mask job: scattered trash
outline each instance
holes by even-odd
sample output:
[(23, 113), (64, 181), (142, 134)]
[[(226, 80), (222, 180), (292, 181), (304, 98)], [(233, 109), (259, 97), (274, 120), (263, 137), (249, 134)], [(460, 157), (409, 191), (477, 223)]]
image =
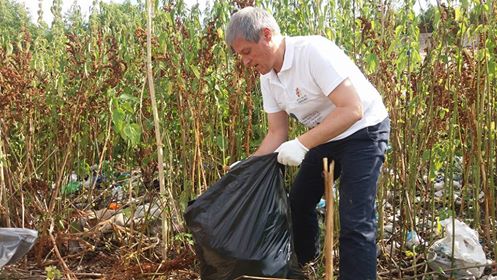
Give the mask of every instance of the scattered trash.
[(90, 167), (89, 173), (85, 177), (84, 175), (83, 186), (86, 188), (92, 188), (93, 186), (97, 189), (101, 188), (103, 184), (104, 185), (108, 184), (107, 176), (104, 175), (104, 171), (100, 169), (100, 172), (97, 164), (95, 164)]
[(118, 210), (120, 208), (119, 204), (115, 202), (111, 202), (108, 207), (108, 209), (113, 210)]
[(15, 262), (25, 255), (31, 248), (34, 244), (38, 236), (38, 232), (34, 230), (22, 228), (0, 228), (0, 268), (6, 265), (11, 264)]
[(325, 208), (326, 204), (326, 200), (322, 198), (321, 198), (317, 205), (318, 210), (320, 208)]
[(413, 230), (412, 232), (411, 230), (407, 232), (406, 245), (407, 247), (411, 249), (415, 247), (425, 243), (423, 239), (419, 236), (417, 232)]
[(458, 181), (454, 180), (453, 183), (453, 187), (456, 189), (460, 189), (462, 185), (460, 181)]
[(391, 256), (395, 256), (397, 255), (400, 248), (401, 247), (399, 243), (390, 239), (383, 239), (383, 247), (381, 247), (381, 251), (385, 254)]
[(95, 211), (91, 210), (86, 212), (79, 222), (82, 225), (99, 223), (100, 227), (100, 231), (105, 232), (112, 230), (112, 225), (122, 226), (122, 227), (131, 225), (131, 223), (137, 224), (141, 224), (155, 220), (161, 216), (163, 208), (159, 206), (159, 202), (154, 202), (137, 205), (134, 210), (130, 207), (124, 207), (118, 203), (114, 202), (110, 202), (107, 208), (100, 209)]
[(442, 190), (443, 190), (445, 184), (444, 181), (436, 181), (433, 186), (434, 186), (435, 190), (439, 191)]
[(394, 231), (393, 228), (393, 224), (391, 223), (389, 223), (383, 226), (384, 234), (384, 238), (386, 238), (387, 239), (391, 237)]
[(442, 191), (444, 190), (438, 190), (440, 191), (437, 191), (433, 194), (437, 197), (440, 198), (442, 197), (444, 192)]
[[(444, 238), (437, 241), (430, 247), (430, 252), (434, 253), (434, 260), (428, 264), (433, 271), (443, 271), (457, 279), (472, 277), (480, 278), (483, 273), (484, 267), (487, 263), (486, 257), (478, 238), (478, 233), (462, 222), (455, 220), (454, 226), (452, 217), (439, 222), (445, 229), (446, 235)], [(453, 264), (456, 270), (448, 272), (452, 267), (452, 263), (451, 259), (452, 253), (454, 257)], [(454, 240), (454, 250), (452, 252), (452, 246)]]
[(480, 202), (483, 202), (483, 198), (485, 197), (485, 194), (482, 190), (479, 194), (478, 198)]
[(71, 182), (75, 182), (78, 180), (77, 173), (76, 175), (75, 171), (72, 171), (71, 175), (70, 176), (70, 180)]
[(322, 198), (321, 198), (317, 205), (316, 204), (316, 209), (317, 213), (321, 215), (321, 217), (324, 217), (326, 212), (326, 200)]
[(124, 196), (123, 190), (121, 185), (116, 185), (112, 187), (112, 201), (115, 202), (119, 202), (123, 200)]
[(147, 203), (143, 205), (139, 205), (136, 209), (134, 213), (133, 218), (135, 221), (135, 223), (143, 222), (153, 219), (159, 218), (162, 213), (162, 209), (164, 209), (156, 202), (152, 203)]
[(81, 189), (81, 183), (76, 181), (71, 181), (62, 188), (62, 194), (64, 195), (68, 195), (73, 194), (77, 192)]
[[(437, 191), (443, 190), (445, 187), (445, 176), (441, 173), (435, 177), (433, 185), (434, 189)], [(461, 181), (462, 181), (461, 175), (455, 174), (454, 175), (452, 178), (452, 185), (454, 189), (460, 189), (462, 185)], [(427, 179), (427, 176), (422, 177), (425, 181), (426, 183)]]
[[(321, 198), (319, 202), (318, 202), (316, 206), (316, 210), (320, 217), (323, 218), (324, 218), (326, 211), (326, 200), (323, 198)], [(332, 188), (333, 193), (337, 194), (336, 193), (336, 189), (334, 184)], [(336, 195), (335, 196), (338, 200), (338, 195)]]
[(80, 190), (82, 185), (81, 182), (78, 182), (78, 177), (74, 170), (69, 177), (68, 183), (62, 188), (62, 194), (65, 195), (70, 195), (75, 193), (79, 191)]

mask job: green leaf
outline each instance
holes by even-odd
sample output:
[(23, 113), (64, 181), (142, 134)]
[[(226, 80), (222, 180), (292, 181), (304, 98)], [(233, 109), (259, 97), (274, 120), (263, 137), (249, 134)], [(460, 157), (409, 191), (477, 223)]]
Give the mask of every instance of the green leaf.
[(454, 7), (455, 15), (455, 20), (457, 21), (461, 21), (462, 16), (461, 11), (461, 9), (457, 7), (455, 9)]
[(138, 100), (138, 98), (127, 93), (121, 93), (123, 94), (119, 95), (118, 99), (122, 101), (128, 101), (137, 102)]
[(141, 129), (139, 125), (135, 123), (130, 123), (125, 126), (123, 130), (123, 135), (125, 136), (125, 140), (129, 142), (132, 147), (134, 147), (139, 144), (141, 137)]
[(331, 40), (334, 41), (335, 37), (333, 34), (332, 30), (330, 28), (326, 28), (325, 34), (326, 32), (326, 37)]
[(112, 109), (112, 121), (115, 127), (117, 132), (121, 132), (123, 129), (125, 122), (125, 114), (123, 110), (119, 108), (115, 107), (113, 108)]
[(423, 160), (428, 161), (430, 157), (431, 153), (431, 151), (429, 150), (425, 150), (424, 149), (423, 154), (422, 156)]
[(378, 64), (378, 57), (373, 53), (369, 53), (366, 58), (367, 68), (368, 75), (369, 74), (371, 74), (375, 72)]
[(217, 145), (220, 150), (225, 150), (226, 146), (225, 142), (222, 136), (217, 136), (215, 137), (216, 143)]
[(200, 79), (200, 73), (198, 69), (195, 65), (191, 64), (190, 63), (190, 67), (197, 79)]

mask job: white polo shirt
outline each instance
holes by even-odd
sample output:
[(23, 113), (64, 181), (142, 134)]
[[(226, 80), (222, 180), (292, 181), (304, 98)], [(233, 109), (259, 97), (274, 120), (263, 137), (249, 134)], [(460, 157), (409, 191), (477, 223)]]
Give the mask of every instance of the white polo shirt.
[(363, 118), (355, 123), (348, 129), (330, 141), (342, 139), (365, 127), (377, 124), (386, 118), (388, 114), (379, 93), (347, 55), (331, 41), (321, 36), (302, 36), (298, 37), (285, 37), (286, 48), (281, 72), (275, 74), (274, 70), (260, 77), (264, 111), (268, 113), (275, 113), (283, 110), (309, 128), (313, 128), (319, 124), (335, 109), (334, 105), (327, 96), (342, 82), (348, 77), (354, 86), (361, 100), (363, 109)]

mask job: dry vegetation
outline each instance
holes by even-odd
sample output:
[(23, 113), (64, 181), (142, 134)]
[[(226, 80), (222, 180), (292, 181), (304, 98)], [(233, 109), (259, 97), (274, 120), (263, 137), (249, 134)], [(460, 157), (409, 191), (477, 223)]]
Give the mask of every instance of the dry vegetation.
[[(0, 279), (90, 278), (107, 279), (194, 279), (198, 277), (191, 237), (183, 226), (182, 213), (188, 201), (196, 197), (223, 174), (227, 165), (249, 154), (261, 140), (266, 128), (256, 74), (245, 70), (223, 43), (223, 31), (230, 14), (238, 7), (254, 4), (250, 1), (217, 1), (205, 11), (187, 8), (181, 1), (155, 1), (152, 38), (153, 73), (164, 148), (165, 188), (174, 197), (161, 205), (157, 169), (157, 158), (152, 111), (146, 80), (146, 4), (99, 4), (94, 7), (88, 20), (83, 19), (76, 5), (67, 16), (61, 16), (61, 0), (55, 0), (52, 9), (56, 19), (50, 27), (43, 22), (31, 23), (22, 7), (9, 0), (0, 0), (0, 227), (25, 227), (39, 230), (38, 242), (24, 261), (0, 271)], [(386, 279), (433, 278), (427, 262), (427, 247), (442, 236), (436, 230), (438, 221), (453, 215), (478, 231), (487, 258), (495, 260), (497, 252), (496, 236), (497, 136), (497, 6), (495, 1), (463, 1), (435, 7), (433, 11), (433, 31), (427, 49), (419, 50), (419, 19), (413, 11), (414, 1), (405, 1), (395, 7), (388, 1), (257, 1), (257, 5), (272, 9), (285, 34), (319, 34), (329, 37), (347, 50), (382, 93), (392, 120), (391, 144), (378, 191), (379, 247), (379, 276)], [(169, 232), (167, 257), (161, 255), (161, 211), (166, 213)], [(427, 242), (412, 248), (406, 241), (409, 232), (415, 232)], [(321, 279), (323, 271), (322, 262), (306, 269), (311, 279)], [(487, 267), (484, 274), (496, 273), (495, 267)]]

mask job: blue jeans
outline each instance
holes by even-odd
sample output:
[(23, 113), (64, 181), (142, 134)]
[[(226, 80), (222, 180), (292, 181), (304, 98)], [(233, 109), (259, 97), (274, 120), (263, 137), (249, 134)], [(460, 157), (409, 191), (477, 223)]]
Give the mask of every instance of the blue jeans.
[(390, 130), (390, 120), (387, 118), (378, 124), (362, 129), (344, 139), (323, 144), (310, 150), (306, 155), (295, 178), (290, 194), (290, 199), (295, 249), (300, 264), (304, 264), (319, 256), (319, 231), (317, 214), (315, 208), (324, 192), (323, 164), (322, 159), (327, 156), (329, 162), (335, 161), (335, 178), (340, 177), (339, 197), (340, 235), (340, 259), (339, 274), (341, 280), (348, 279), (360, 280), (365, 279), (376, 279), (376, 232), (375, 201), (377, 186), (377, 182), (387, 146)]

